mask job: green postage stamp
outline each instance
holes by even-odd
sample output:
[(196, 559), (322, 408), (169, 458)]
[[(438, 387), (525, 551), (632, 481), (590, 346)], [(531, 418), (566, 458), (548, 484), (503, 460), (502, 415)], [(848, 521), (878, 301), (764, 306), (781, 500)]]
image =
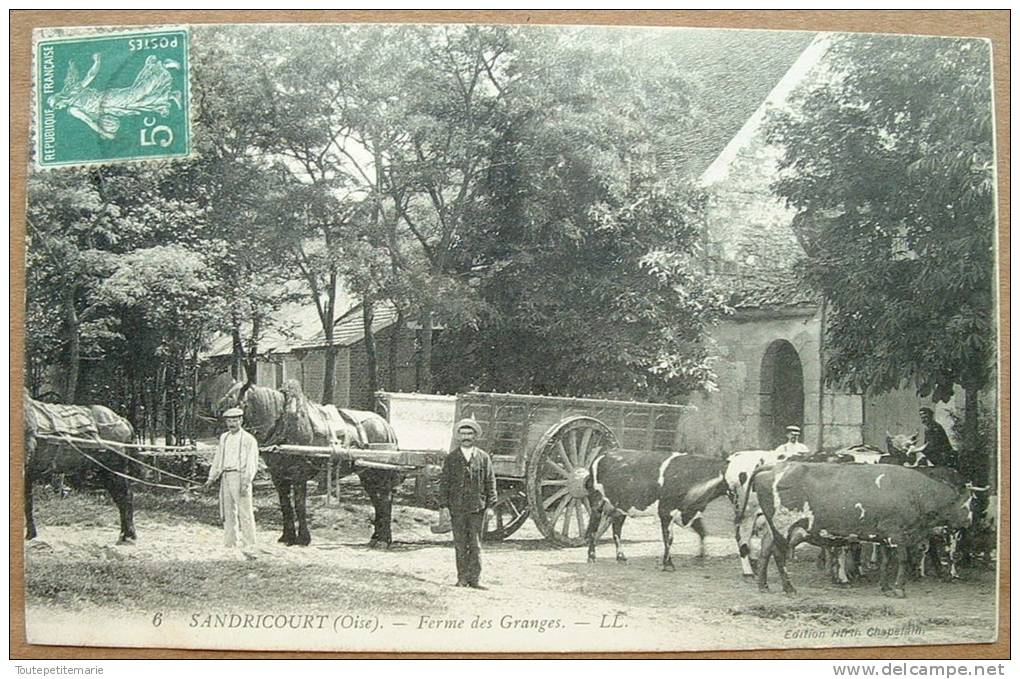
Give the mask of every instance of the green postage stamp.
[(35, 131), (35, 156), (38, 167), (52, 167), (188, 156), (191, 146), (189, 100), (189, 32), (184, 29), (122, 32), (37, 40), (35, 51), (36, 67), (34, 89), (36, 108)]

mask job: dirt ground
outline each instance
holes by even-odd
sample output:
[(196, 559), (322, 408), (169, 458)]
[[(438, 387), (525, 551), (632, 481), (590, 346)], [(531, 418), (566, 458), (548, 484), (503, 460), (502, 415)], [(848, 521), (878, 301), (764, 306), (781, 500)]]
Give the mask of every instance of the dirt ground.
[(597, 563), (587, 564), (585, 548), (557, 549), (544, 542), (531, 522), (505, 542), (485, 546), (483, 579), (487, 592), (455, 588), (454, 554), (449, 536), (430, 533), (431, 511), (402, 504), (394, 507), (394, 547), (386, 551), (367, 549), (372, 509), (355, 485), (344, 485), (343, 501), (326, 506), (321, 495), (310, 500), (312, 544), (306, 548), (279, 545), (279, 511), (272, 488), (256, 489), (258, 548), (254, 561), (223, 547), (214, 495), (136, 493), (137, 544), (117, 546), (117, 513), (105, 496), (85, 493), (62, 498), (47, 488), (36, 488), (36, 518), (40, 536), (26, 545), (26, 618), (31, 642), (109, 645), (322, 650), (532, 650), (536, 651), (691, 650), (990, 642), (996, 635), (995, 568), (985, 564), (964, 570), (961, 581), (946, 583), (933, 578), (909, 581), (905, 601), (881, 596), (873, 575), (848, 590), (835, 587), (815, 568), (816, 549), (803, 545), (790, 569), (798, 594), (784, 596), (777, 580), (768, 594), (742, 578), (732, 538), (732, 510), (724, 499), (708, 507), (707, 556), (695, 559), (697, 540), (693, 532), (677, 528), (674, 549), (675, 573), (662, 573), (658, 522), (653, 519), (629, 519), (623, 533), (628, 563), (616, 563), (611, 540), (600, 543)]

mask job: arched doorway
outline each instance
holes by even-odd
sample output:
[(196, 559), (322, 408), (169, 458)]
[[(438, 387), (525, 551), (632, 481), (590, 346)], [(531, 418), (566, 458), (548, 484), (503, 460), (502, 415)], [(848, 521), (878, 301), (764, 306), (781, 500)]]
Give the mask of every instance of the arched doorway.
[(785, 427), (792, 424), (803, 426), (804, 416), (804, 386), (802, 365), (796, 349), (787, 340), (776, 340), (769, 345), (762, 359), (760, 375), (760, 391), (761, 413), (759, 436), (760, 444), (765, 447), (776, 447), (785, 441)]

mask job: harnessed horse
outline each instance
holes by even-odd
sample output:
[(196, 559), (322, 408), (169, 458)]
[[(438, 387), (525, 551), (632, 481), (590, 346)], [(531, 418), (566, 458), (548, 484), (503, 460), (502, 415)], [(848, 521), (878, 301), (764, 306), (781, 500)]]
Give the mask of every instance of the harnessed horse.
[(133, 543), (136, 539), (133, 517), (133, 496), (128, 478), (132, 461), (114, 445), (105, 444), (85, 445), (71, 441), (55, 442), (67, 437), (99, 439), (119, 443), (130, 443), (135, 436), (131, 424), (108, 408), (100, 405), (83, 406), (47, 404), (33, 400), (26, 393), (24, 402), (25, 422), (25, 464), (24, 471), (26, 539), (34, 539), (37, 535), (33, 514), (33, 484), (52, 473), (79, 474), (88, 469), (94, 470), (99, 481), (109, 493), (119, 511), (120, 527), (119, 544)]
[[(320, 475), (328, 461), (318, 458), (269, 450), (273, 445), (340, 446), (348, 448), (366, 448), (371, 444), (386, 444), (396, 447), (396, 437), (387, 420), (374, 413), (316, 404), (309, 401), (296, 381), (290, 381), (280, 390), (254, 385), (249, 382), (236, 382), (219, 402), (218, 413), (236, 405), (244, 410), (246, 428), (254, 434), (262, 449), (261, 453), (278, 494), (283, 520), (283, 533), (278, 542), (290, 545), (308, 545), (311, 539), (307, 524), (306, 484)], [(340, 460), (335, 463), (335, 478), (357, 474), (374, 507), (374, 530), (368, 546), (388, 546), (392, 543), (391, 522), (393, 490), (403, 479), (399, 473), (391, 470), (364, 468), (355, 470), (350, 460)]]

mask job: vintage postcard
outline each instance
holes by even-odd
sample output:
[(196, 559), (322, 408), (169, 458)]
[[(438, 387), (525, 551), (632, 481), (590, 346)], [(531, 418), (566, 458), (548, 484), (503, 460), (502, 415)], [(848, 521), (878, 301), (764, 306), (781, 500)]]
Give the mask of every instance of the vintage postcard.
[(656, 652), (988, 644), (999, 636), (1000, 471), (996, 160), (990, 41), (982, 38), (665, 27), (338, 23), (39, 28), (32, 36), (32, 96), (10, 112), (30, 120), (27, 186), (23, 408), (25, 432), (24, 619), (29, 644), (179, 649), (410, 652)]

